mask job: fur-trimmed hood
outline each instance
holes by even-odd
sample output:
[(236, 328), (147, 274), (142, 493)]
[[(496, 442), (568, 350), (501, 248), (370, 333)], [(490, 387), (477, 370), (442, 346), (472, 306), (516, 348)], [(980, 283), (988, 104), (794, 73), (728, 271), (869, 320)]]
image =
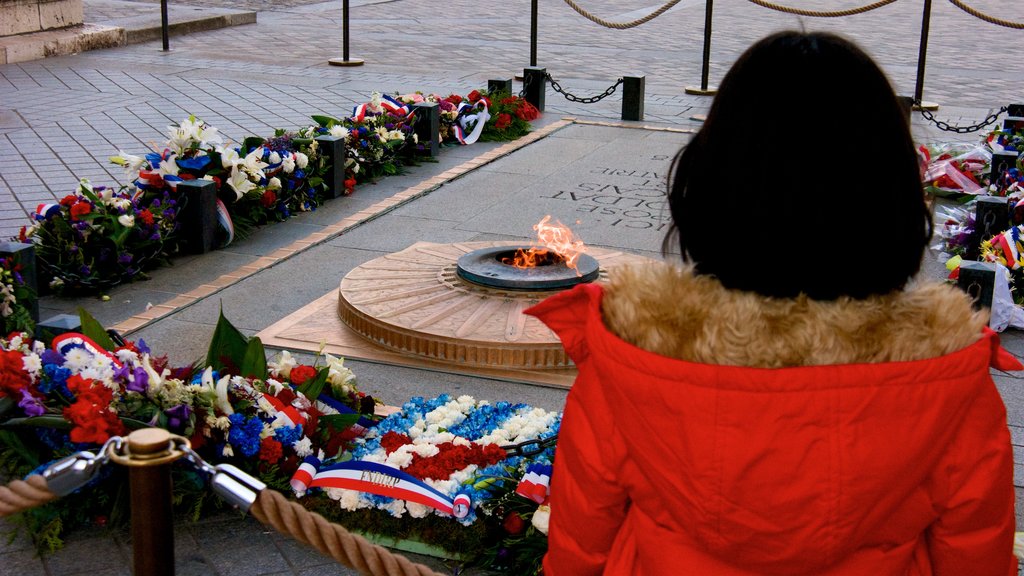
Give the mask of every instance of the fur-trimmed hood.
[(608, 328), (625, 341), (649, 351), (672, 358), (710, 364), (772, 368), (776, 367), (917, 360), (940, 356), (963, 348), (978, 340), (987, 321), (987, 313), (974, 310), (967, 295), (952, 286), (931, 282), (914, 284), (903, 292), (861, 300), (844, 298), (834, 301), (817, 301), (802, 297), (794, 299), (773, 299), (753, 293), (726, 289), (713, 277), (695, 275), (690, 268), (655, 263), (615, 269), (605, 289), (601, 312)]

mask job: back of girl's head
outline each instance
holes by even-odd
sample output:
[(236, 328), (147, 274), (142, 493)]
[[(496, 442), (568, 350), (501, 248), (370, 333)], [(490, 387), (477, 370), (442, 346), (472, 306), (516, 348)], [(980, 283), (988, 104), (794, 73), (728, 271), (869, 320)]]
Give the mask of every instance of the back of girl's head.
[(792, 297), (804, 292), (813, 299), (828, 300), (843, 296), (858, 298), (900, 290), (917, 271), (932, 228), (921, 185), (918, 161), (905, 112), (882, 71), (860, 48), (836, 35), (820, 33), (781, 32), (759, 41), (740, 57), (722, 81), (703, 127), (675, 159), (669, 193), (669, 204), (675, 228), (664, 243), (667, 252), (676, 238), (685, 260), (693, 263), (697, 272), (716, 276), (726, 287), (777, 297)]

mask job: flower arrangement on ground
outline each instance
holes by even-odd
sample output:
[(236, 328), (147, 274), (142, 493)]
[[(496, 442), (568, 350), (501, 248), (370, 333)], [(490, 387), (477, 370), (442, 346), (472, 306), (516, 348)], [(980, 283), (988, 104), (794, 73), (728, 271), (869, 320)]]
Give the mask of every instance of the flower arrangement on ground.
[(0, 258), (0, 321), (3, 334), (9, 334), (13, 332), (25, 332), (30, 334), (34, 332), (35, 324), (33, 320), (31, 310), (37, 298), (35, 291), (31, 288), (23, 275), (24, 267), (15, 254)]
[[(188, 439), (196, 451), (210, 463), (229, 462), (253, 474), (275, 489), (287, 489), (289, 478), (306, 456), (340, 456), (355, 434), (348, 430), (359, 421), (372, 422), (375, 401), (356, 390), (354, 377), (339, 358), (328, 357), (327, 367), (299, 365), (286, 353), (268, 367), (259, 339), (247, 340), (221, 316), (205, 367), (188, 366), (172, 368), (166, 357), (156, 356), (143, 341), (116, 344), (88, 315), (83, 315), (83, 333), (58, 336), (50, 348), (22, 333), (0, 341), (0, 466), (6, 476), (21, 476), (80, 450), (94, 450), (113, 436), (121, 436), (134, 429), (156, 426)], [(43, 549), (58, 547), (62, 530), (78, 525), (123, 521), (124, 472), (108, 465), (100, 479), (82, 489), (80, 494), (22, 514), (22, 522)], [(193, 518), (212, 502), (197, 471), (175, 466), (176, 500)]]
[(50, 278), (50, 287), (58, 291), (72, 291), (105, 288), (137, 277), (163, 253), (164, 241), (175, 231), (177, 207), (173, 198), (166, 194), (153, 194), (147, 200), (122, 188), (119, 192), (103, 186), (94, 187), (86, 180), (82, 180), (74, 193), (67, 195), (57, 204), (40, 205), (33, 216), (34, 222), (20, 231), (19, 240), (34, 245), (42, 273)]

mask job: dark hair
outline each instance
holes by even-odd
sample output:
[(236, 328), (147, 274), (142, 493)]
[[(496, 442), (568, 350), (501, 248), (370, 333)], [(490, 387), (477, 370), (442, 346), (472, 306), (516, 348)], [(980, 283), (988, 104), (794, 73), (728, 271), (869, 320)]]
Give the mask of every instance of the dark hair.
[(829, 300), (844, 296), (859, 298), (900, 290), (919, 269), (923, 253), (932, 232), (931, 216), (924, 199), (917, 156), (905, 111), (883, 73), (868, 55), (851, 42), (832, 34), (788, 31), (774, 34), (749, 47), (725, 76), (702, 128), (674, 159), (668, 199), (674, 225), (662, 246), (667, 254), (676, 238), (684, 260), (692, 263), (699, 274), (715, 275), (727, 288), (756, 292), (766, 296), (788, 298), (804, 293), (813, 299)]

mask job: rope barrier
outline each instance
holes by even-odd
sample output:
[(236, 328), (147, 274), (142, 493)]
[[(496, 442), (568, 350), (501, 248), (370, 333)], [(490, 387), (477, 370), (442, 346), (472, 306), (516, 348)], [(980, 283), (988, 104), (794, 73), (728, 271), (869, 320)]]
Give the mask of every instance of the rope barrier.
[(766, 0), (748, 0), (751, 2), (762, 7), (777, 11), (801, 16), (829, 18), (848, 16), (864, 13), (884, 6), (894, 2), (897, 0), (880, 0), (872, 4), (856, 8), (836, 11), (816, 11), (793, 8), (772, 3)]
[(581, 7), (572, 0), (565, 0), (566, 3), (575, 11), (592, 22), (608, 28), (617, 29), (627, 29), (641, 25), (659, 16), (676, 5), (681, 0), (671, 0), (650, 14), (639, 19), (623, 23), (612, 22), (593, 15)]
[(16, 480), (5, 486), (0, 486), (0, 518), (5, 517), (37, 507), (57, 498), (55, 494), (48, 489), (46, 480), (42, 475), (34, 474), (24, 481)]
[(980, 19), (993, 24), (1014, 29), (1024, 29), (1024, 23), (1012, 22), (987, 15), (965, 4), (959, 0), (950, 0), (951, 3), (965, 12)]
[(313, 547), (342, 564), (369, 576), (444, 576), (424, 565), (412, 562), (403, 556), (395, 554), (380, 546), (376, 545), (315, 513), (307, 510), (299, 504), (288, 500), (274, 489), (262, 490), (250, 511), (260, 522)]

